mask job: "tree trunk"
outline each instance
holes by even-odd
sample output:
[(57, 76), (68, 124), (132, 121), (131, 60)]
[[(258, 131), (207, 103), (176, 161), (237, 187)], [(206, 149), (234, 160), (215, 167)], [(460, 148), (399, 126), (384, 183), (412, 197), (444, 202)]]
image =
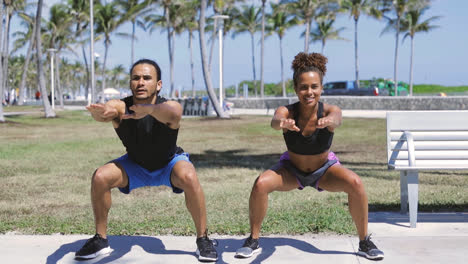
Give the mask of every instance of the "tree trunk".
[(195, 89), (195, 73), (194, 68), (193, 49), (193, 43), (192, 45), (193, 39), (193, 34), (192, 30), (189, 30), (189, 40), (190, 58), (191, 77), (192, 91), (192, 97), (195, 97), (196, 94)]
[[(85, 97), (86, 102), (88, 99), (89, 94), (91, 93), (90, 88), (90, 74), (88, 65), (87, 60), (85, 49), (85, 45), (83, 43), (82, 48), (82, 53), (84, 61), (84, 63), (86, 71), (86, 82)], [(92, 56), (94, 56), (93, 54)]]
[(100, 102), (103, 103), (104, 101), (104, 91), (106, 87), (106, 66), (108, 51), (109, 44), (110, 40), (106, 38), (105, 43), (104, 41), (105, 47), (105, 52), (103, 64), (102, 75), (102, 88)]
[[(3, 16), (4, 12), (3, 5), (3, 1), (1, 5), (0, 3), (0, 58), (1, 60), (1, 55), (3, 39)], [(4, 88), (1, 84), (0, 86), (0, 122), (5, 122), (5, 121), (3, 110), (4, 92)], [(1, 61), (0, 64), (0, 85), (3, 81), (3, 69)]]
[(413, 94), (413, 67), (414, 49), (414, 36), (411, 36), (411, 47), (410, 64), (410, 74), (409, 78), (410, 90), (410, 96), (414, 95)]
[(267, 0), (262, 0), (262, 23), (261, 42), (261, 67), (260, 72), (260, 90), (261, 98), (265, 97), (264, 96), (264, 51), (265, 27), (265, 1)]
[(282, 37), (279, 37), (280, 45), (280, 57), (281, 73), (282, 89), (282, 93), (283, 97), (285, 97), (287, 96), (286, 91), (286, 86), (284, 76), (284, 67), (283, 54)]
[(358, 55), (358, 19), (355, 19), (355, 56), (355, 72), (356, 86), (358, 90), (360, 88), (359, 73)]
[(130, 65), (133, 65), (134, 61), (135, 63), (134, 56), (134, 49), (135, 35), (135, 31), (136, 21), (134, 18), (132, 21), (132, 31), (131, 48), (131, 61)]
[(400, 21), (400, 16), (397, 17), (396, 30), (396, 38), (394, 62), (394, 95), (397, 96), (398, 94), (398, 82), (397, 78), (398, 60), (398, 51), (399, 37), (400, 29), (399, 31)]
[(34, 43), (35, 31), (35, 25), (33, 25), (31, 36), (29, 42), (30, 42), (28, 48), (25, 59), (25, 63), (23, 67), (23, 69), (19, 90), (19, 100), (18, 105), (23, 105), (24, 99), (24, 92), (26, 84), (27, 74), (30, 61), (31, 57), (31, 55)]
[(44, 73), (42, 61), (42, 54), (41, 31), (41, 20), (43, 0), (38, 0), (37, 9), (36, 19), (35, 24), (36, 49), (37, 67), (37, 75), (38, 81), (40, 88), (41, 93), (44, 107), (45, 115), (46, 118), (51, 118), (56, 117), (55, 111), (52, 109), (48, 99), (45, 81), (44, 77)]
[(55, 76), (57, 87), (58, 94), (60, 106), (63, 110), (64, 106), (63, 97), (63, 92), (61, 84), (60, 71), (60, 66), (59, 61), (60, 63), (59, 57), (59, 53), (57, 50), (57, 52), (55, 55)]
[(170, 19), (169, 6), (167, 5), (166, 4), (164, 13), (165, 11), (166, 26), (168, 42), (168, 47), (170, 66), (170, 90), (169, 97), (174, 97), (174, 85), (172, 77), (173, 75), (173, 59), (172, 54), (173, 56), (172, 47), (173, 47), (172, 43), (171, 26)]
[(309, 47), (309, 38), (311, 23), (311, 18), (306, 18), (306, 28), (305, 35), (304, 52), (307, 53), (308, 53)]
[[(10, 25), (11, 17), (10, 10), (11, 6), (7, 6), (6, 15), (5, 26), (6, 30), (5, 35), (3, 47), (3, 55), (2, 59), (3, 65), (3, 77), (4, 75), (3, 83), (3, 87), (9, 91), (10, 89), (8, 80), (9, 78), (8, 72), (9, 64), (8, 66), (9, 60), (9, 41)], [(14, 102), (10, 102), (11, 105)]]
[(254, 35), (255, 34), (251, 33), (251, 38), (252, 56), (252, 60), (253, 78), (253, 82), (255, 94), (256, 98), (258, 95), (256, 81), (255, 61), (254, 41)]
[(213, 32), (211, 38), (210, 57), (209, 55), (208, 68), (211, 73), (211, 71), (212, 59), (214, 51), (214, 45), (216, 41), (215, 42), (216, 37), (217, 23), (217, 19), (215, 19), (213, 25)]
[(208, 65), (206, 53), (205, 32), (205, 12), (207, 4), (207, 0), (201, 0), (200, 16), (199, 21), (199, 35), (201, 54), (203, 74), (205, 83), (209, 98), (216, 113), (218, 117), (225, 118), (229, 118), (229, 115), (226, 114), (220, 106), (213, 89), (211, 75)]
[[(171, 57), (170, 66), (170, 77), (171, 87), (171, 91), (175, 92), (174, 74), (175, 60), (175, 30), (173, 30), (173, 31), (171, 34), (171, 45), (170, 50), (171, 54), (170, 59)], [(173, 95), (170, 96), (174, 97)], [(181, 96), (180, 93), (179, 96)]]

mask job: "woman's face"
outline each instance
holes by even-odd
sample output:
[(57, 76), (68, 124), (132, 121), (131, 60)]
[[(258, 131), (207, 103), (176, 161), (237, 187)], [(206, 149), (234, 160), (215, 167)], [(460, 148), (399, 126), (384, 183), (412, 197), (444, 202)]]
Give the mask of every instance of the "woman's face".
[(317, 72), (309, 71), (310, 72), (305, 72), (299, 75), (297, 83), (295, 87), (295, 91), (301, 104), (306, 105), (315, 106), (319, 100), (322, 92), (322, 85), (320, 80), (320, 76)]

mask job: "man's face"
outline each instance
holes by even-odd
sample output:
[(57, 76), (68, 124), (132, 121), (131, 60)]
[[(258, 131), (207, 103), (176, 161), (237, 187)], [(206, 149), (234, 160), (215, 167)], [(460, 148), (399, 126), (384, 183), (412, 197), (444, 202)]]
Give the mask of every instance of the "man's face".
[(148, 64), (137, 64), (133, 69), (131, 75), (130, 86), (133, 95), (135, 99), (140, 100), (144, 100), (149, 99), (155, 97), (162, 87), (162, 80), (157, 81), (157, 74), (155, 69), (152, 65)]

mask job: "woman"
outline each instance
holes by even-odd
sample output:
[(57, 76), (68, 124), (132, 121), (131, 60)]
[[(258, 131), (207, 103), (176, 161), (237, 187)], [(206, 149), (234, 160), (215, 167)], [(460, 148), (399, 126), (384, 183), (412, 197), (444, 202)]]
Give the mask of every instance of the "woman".
[(307, 186), (315, 187), (318, 191), (343, 192), (348, 193), (349, 210), (357, 229), (360, 241), (358, 254), (370, 259), (383, 259), (384, 255), (373, 243), (367, 233), (368, 215), (368, 202), (364, 187), (358, 175), (342, 166), (333, 152), (328, 151), (332, 143), (334, 131), (341, 123), (342, 119), (340, 107), (323, 103), (319, 101), (323, 89), (322, 84), (326, 69), (327, 58), (317, 53), (308, 54), (301, 52), (294, 59), (292, 64), (294, 87), (299, 101), (293, 104), (279, 107), (272, 118), (271, 127), (277, 130), (281, 129), (288, 149), (281, 157), (278, 163), (261, 174), (256, 180), (251, 192), (249, 204), (249, 211), (251, 234), (242, 247), (236, 253), (236, 257), (249, 257), (261, 250), (258, 242), (261, 224), (266, 214), (268, 203), (268, 194), (274, 191), (289, 191), (297, 188), (301, 190)]

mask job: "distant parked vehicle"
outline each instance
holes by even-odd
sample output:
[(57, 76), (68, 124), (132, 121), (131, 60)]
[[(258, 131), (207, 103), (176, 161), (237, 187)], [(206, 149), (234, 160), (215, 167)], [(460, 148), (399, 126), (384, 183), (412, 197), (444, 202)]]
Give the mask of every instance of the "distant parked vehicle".
[[(394, 81), (390, 80), (386, 80), (378, 83), (377, 86), (380, 92), (380, 95), (385, 96), (395, 96), (395, 86)], [(407, 96), (409, 95), (408, 88), (407, 84), (400, 81), (399, 83), (398, 81), (397, 94), (399, 96)]]
[(357, 87), (355, 81), (339, 81), (337, 82), (328, 82), (323, 85), (323, 95), (342, 95), (365, 96), (375, 96), (379, 95), (379, 90), (377, 86), (365, 87)]

